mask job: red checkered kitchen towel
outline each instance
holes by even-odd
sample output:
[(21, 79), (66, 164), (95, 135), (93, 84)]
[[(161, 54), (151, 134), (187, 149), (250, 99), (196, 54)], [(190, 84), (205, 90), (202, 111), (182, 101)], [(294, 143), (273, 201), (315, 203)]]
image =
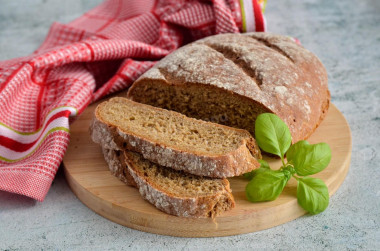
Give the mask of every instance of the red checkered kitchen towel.
[(214, 0), (210, 1), (194, 0), (190, 1), (180, 0), (109, 0), (68, 24), (53, 24), (44, 42), (36, 52), (29, 56), (0, 62), (0, 190), (26, 195), (39, 201), (43, 201), (51, 185), (69, 142), (69, 122), (83, 111), (86, 106), (108, 94), (127, 88), (143, 73), (151, 67), (161, 58), (186, 43), (212, 34), (266, 30), (262, 12), (265, 2), (258, 0)]

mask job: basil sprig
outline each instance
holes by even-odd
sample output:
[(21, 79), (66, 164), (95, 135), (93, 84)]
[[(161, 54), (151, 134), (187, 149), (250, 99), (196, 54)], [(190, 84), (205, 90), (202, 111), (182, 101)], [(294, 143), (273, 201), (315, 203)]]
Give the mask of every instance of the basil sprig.
[(257, 142), (261, 149), (266, 152), (274, 154), (281, 157), (282, 159), (289, 148), (290, 147), (292, 138), (289, 130), (285, 123), (274, 114), (266, 113), (258, 116), (258, 117), (255, 123), (255, 134)]
[[(328, 165), (331, 159), (331, 149), (327, 143), (310, 144), (305, 140), (299, 141), (291, 146), (291, 135), (288, 127), (278, 116), (268, 113), (264, 113), (257, 117), (255, 125), (255, 135), (258, 145), (264, 151), (279, 156), (282, 162), (282, 167), (278, 170), (272, 170), (267, 162), (263, 160), (259, 160), (261, 165), (260, 168), (251, 172), (244, 174), (244, 177), (250, 180), (246, 187), (246, 196), (250, 202), (270, 201), (274, 200), (280, 195), (288, 181), (293, 177), (297, 180), (297, 196), (298, 204), (305, 210), (312, 214), (317, 214), (324, 211), (327, 207), (329, 203), (329, 197), (328, 188), (322, 180), (307, 176), (315, 174), (325, 169)], [(285, 155), (287, 160), (285, 163)]]

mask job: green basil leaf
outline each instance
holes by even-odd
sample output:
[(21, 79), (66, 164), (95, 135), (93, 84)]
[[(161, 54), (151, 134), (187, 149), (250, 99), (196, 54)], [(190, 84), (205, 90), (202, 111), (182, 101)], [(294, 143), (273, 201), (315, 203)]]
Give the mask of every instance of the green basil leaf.
[(305, 144), (299, 145), (297, 150), (295, 153), (291, 153), (289, 161), (293, 164), (297, 174), (301, 176), (306, 176), (315, 174), (321, 171), (327, 167), (331, 159), (331, 150), (328, 144), (324, 143), (320, 143), (311, 145)]
[(260, 164), (260, 168), (266, 169), (270, 169), (270, 167), (267, 161), (266, 161), (262, 159), (258, 159), (258, 161)]
[(258, 116), (255, 123), (255, 134), (256, 140), (260, 148), (266, 152), (277, 155), (277, 156), (284, 157), (284, 155), (288, 149), (291, 143), (291, 135), (288, 127), (277, 115), (269, 113), (263, 113)]
[(304, 140), (301, 140), (296, 143), (291, 145), (286, 153), (287, 162), (292, 163), (298, 151), (305, 145), (309, 145), (308, 141)]
[(259, 159), (258, 162), (260, 163), (260, 167), (259, 168), (247, 173), (243, 174), (243, 177), (249, 180), (250, 180), (256, 175), (259, 173), (264, 172), (271, 169), (270, 168), (270, 167), (266, 160)]
[(292, 174), (289, 170), (284, 169), (282, 170), (281, 170), (284, 174), (287, 180), (289, 180), (291, 178)]
[(251, 180), (255, 175), (255, 171), (256, 173), (258, 169), (250, 172), (248, 172), (243, 174), (243, 177), (248, 180)]
[(322, 180), (316, 178), (308, 177), (298, 178), (297, 193), (297, 199), (300, 206), (305, 210), (312, 214), (317, 214), (324, 211), (328, 207), (329, 201), (329, 197), (328, 188)]
[(288, 179), (282, 171), (274, 171), (269, 169), (269, 170), (259, 173), (253, 177), (253, 179), (247, 184), (246, 189), (246, 196), (248, 200), (252, 202), (269, 201), (274, 200), (280, 195), (288, 180)]

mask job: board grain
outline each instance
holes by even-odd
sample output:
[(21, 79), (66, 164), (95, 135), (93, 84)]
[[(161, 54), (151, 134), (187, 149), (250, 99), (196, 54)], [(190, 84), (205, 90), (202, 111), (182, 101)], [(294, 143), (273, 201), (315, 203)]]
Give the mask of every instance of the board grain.
[[(202, 218), (198, 219), (177, 217), (161, 212), (142, 198), (137, 189), (126, 185), (120, 181), (109, 172), (101, 151), (101, 147), (91, 141), (89, 133), (89, 126), (96, 104), (91, 104), (70, 127), (71, 140), (63, 161), (66, 178), (71, 189), (82, 202), (95, 212), (119, 224), (142, 231), (166, 235), (188, 237), (206, 237), (234, 235), (262, 230), (282, 224), (300, 217), (306, 213), (297, 203), (296, 194), (296, 181), (292, 178), (278, 199), (271, 202), (251, 203), (246, 200), (244, 191), (247, 181), (240, 177), (229, 178), (236, 204), (235, 208), (222, 214), (214, 219)], [(308, 140), (311, 143), (325, 142), (329, 144), (332, 150), (332, 158), (328, 167), (320, 173), (313, 176), (323, 179), (328, 187), (330, 196), (335, 193), (344, 180), (349, 168), (352, 144), (350, 129), (344, 117), (336, 107), (332, 104), (324, 121)], [(264, 158), (270, 163), (271, 167), (276, 169), (280, 167), (281, 161), (277, 159)]]

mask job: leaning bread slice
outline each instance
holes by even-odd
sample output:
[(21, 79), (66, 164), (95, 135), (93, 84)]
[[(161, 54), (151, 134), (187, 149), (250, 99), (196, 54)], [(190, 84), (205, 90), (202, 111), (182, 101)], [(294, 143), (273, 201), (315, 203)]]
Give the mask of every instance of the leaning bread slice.
[[(112, 173), (120, 179), (130, 185), (136, 186), (143, 198), (148, 201), (160, 210), (172, 215), (184, 217), (214, 217), (222, 212), (233, 208), (235, 204), (228, 181), (227, 179), (215, 179), (207, 177), (201, 177), (175, 170), (155, 164), (143, 158), (141, 154), (128, 151), (122, 152), (103, 148), (103, 153)], [(133, 178), (134, 182), (132, 185), (128, 176)]]
[(113, 98), (108, 101), (102, 103), (97, 106), (94, 119), (91, 128), (91, 133), (93, 141), (109, 149), (122, 150), (130, 150), (142, 154), (144, 158), (160, 165), (187, 172), (196, 175), (221, 178), (237, 176), (260, 167), (257, 158), (261, 158), (260, 151), (254, 139), (247, 131), (187, 117), (179, 113), (134, 102), (125, 98)]
[(124, 162), (125, 157), (122, 151), (118, 151), (102, 147), (102, 152), (110, 170), (111, 174), (115, 176), (120, 180), (126, 184), (130, 186), (137, 187), (137, 185), (134, 179), (130, 173), (130, 171), (128, 167)]

